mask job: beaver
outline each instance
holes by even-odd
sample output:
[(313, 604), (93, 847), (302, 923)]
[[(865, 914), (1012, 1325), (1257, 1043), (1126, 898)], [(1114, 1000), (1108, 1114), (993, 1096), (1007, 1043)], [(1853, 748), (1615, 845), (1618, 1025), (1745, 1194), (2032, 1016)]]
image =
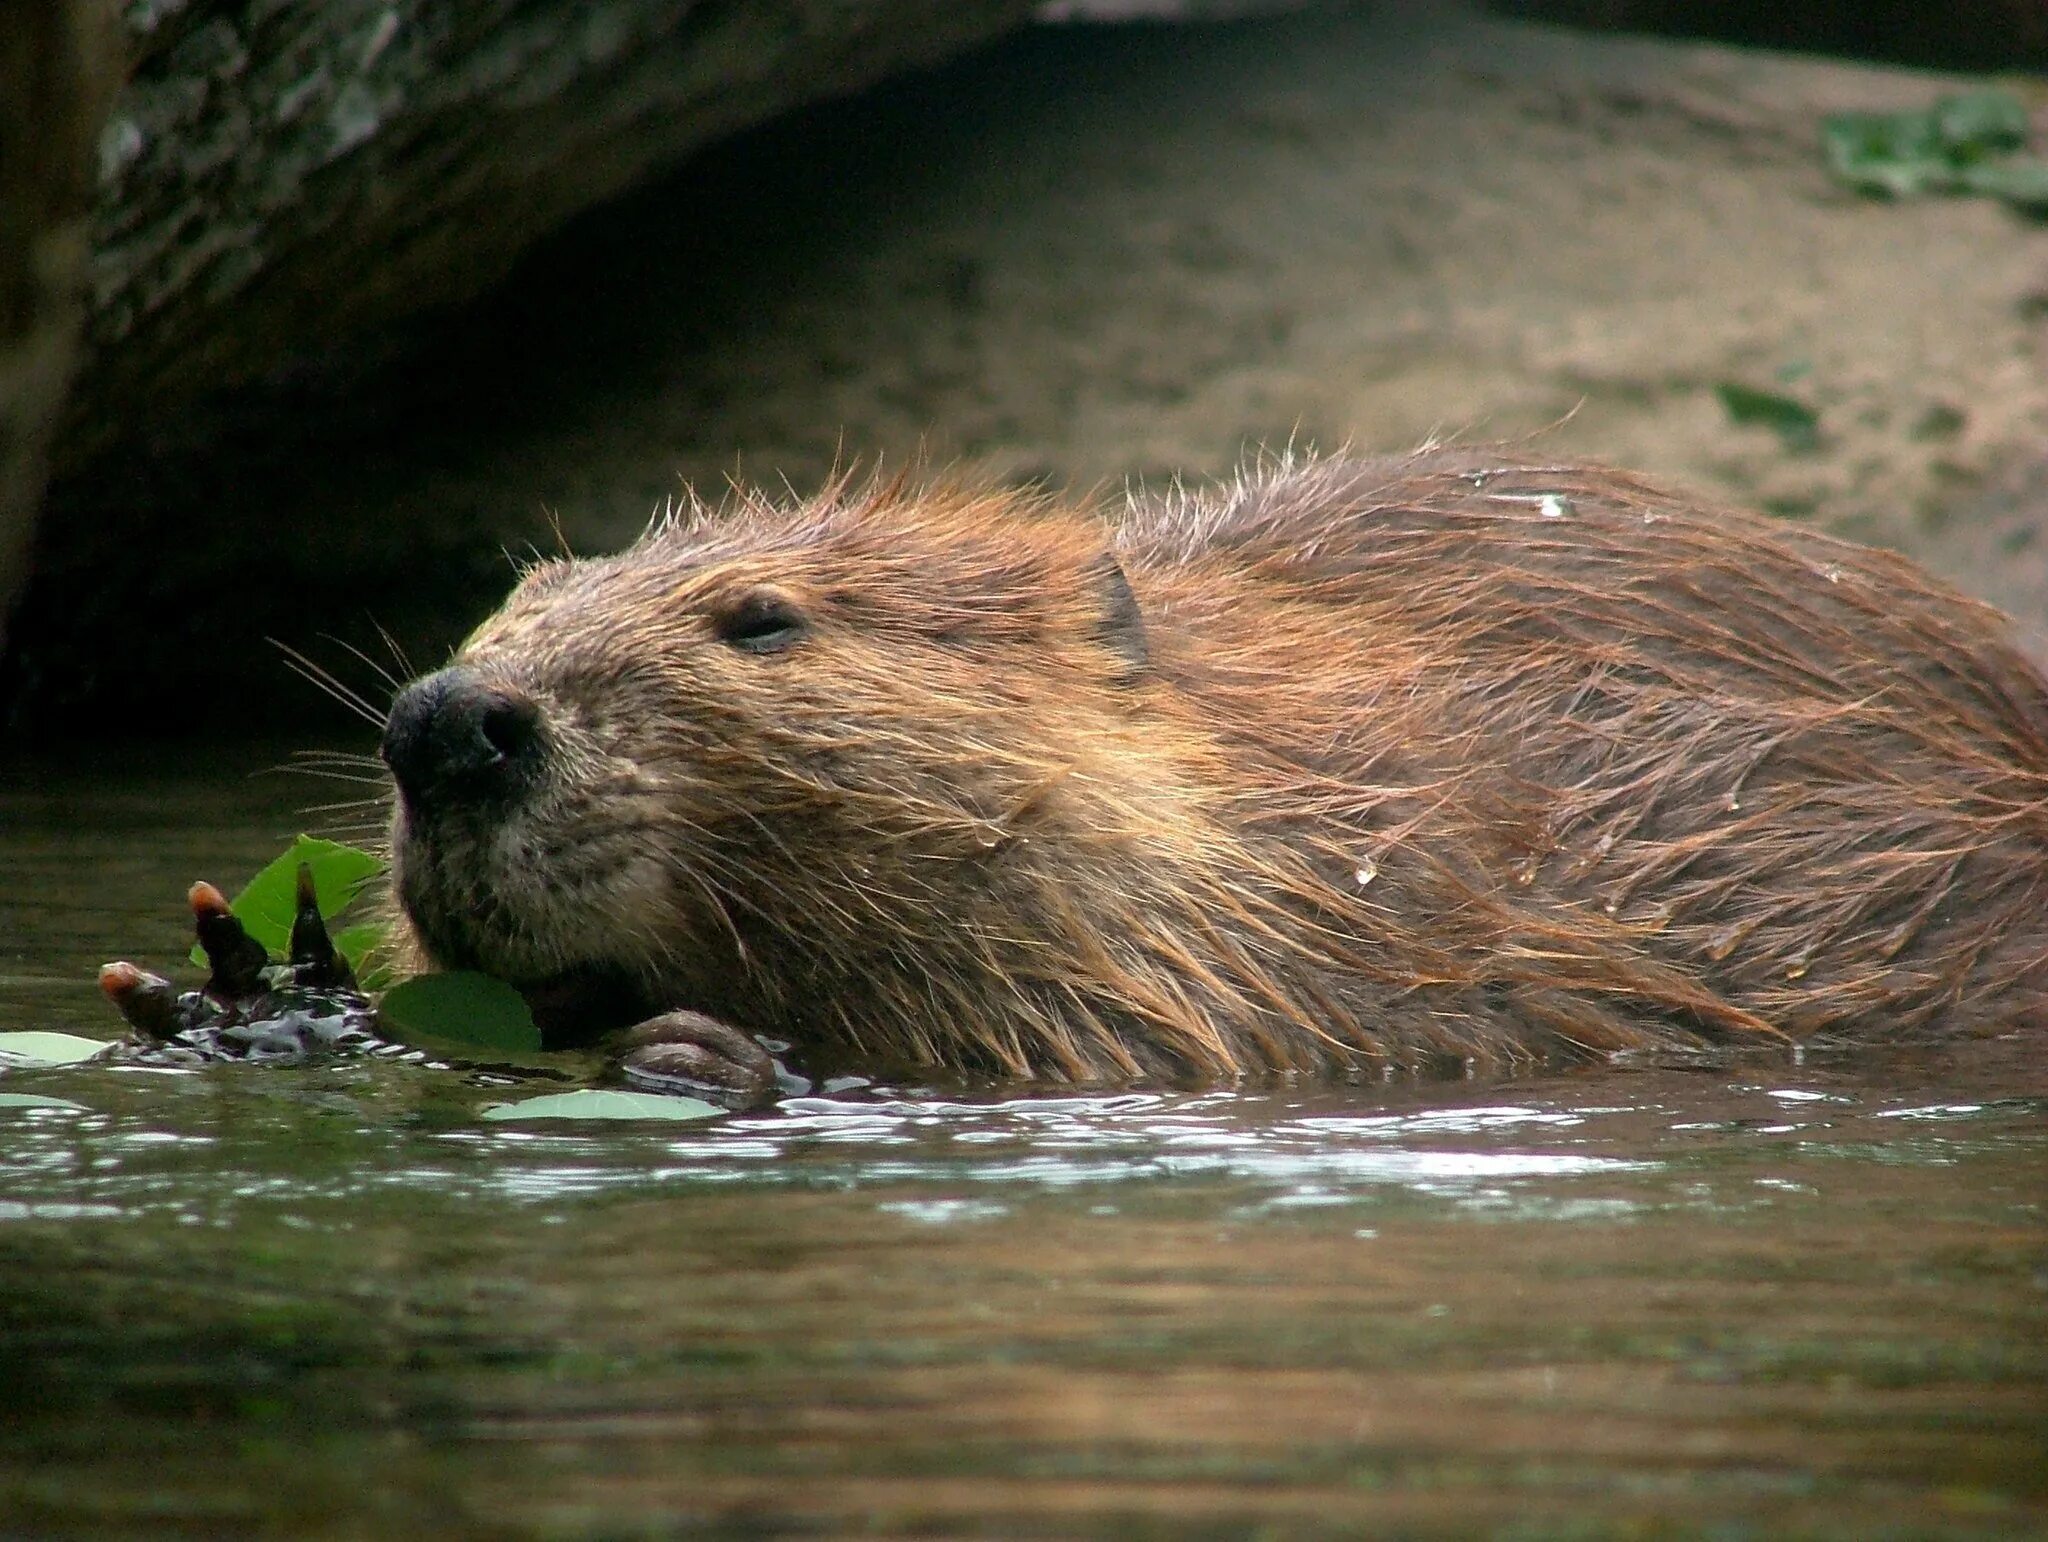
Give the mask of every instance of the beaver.
[(1137, 494), (1116, 520), (1044, 495), (937, 481), (837, 482), (817, 497), (672, 508), (620, 555), (539, 562), (447, 665), (396, 697), (382, 746), (396, 785), (393, 885), (420, 959), (511, 980), (553, 1021), (624, 1027), (628, 1075), (758, 1081), (768, 1074), (750, 1031), (843, 1060), (1044, 1082), (1202, 1084), (1272, 1073), (1358, 1075), (1443, 1065), (1504, 1071), (1620, 1052), (1995, 1035), (2041, 1015), (2048, 988), (2048, 684), (2009, 638), (2009, 622), (1893, 555), (1741, 513), (1707, 511), (1630, 473), (1438, 446), (1397, 459), (1281, 457), (1211, 490)]

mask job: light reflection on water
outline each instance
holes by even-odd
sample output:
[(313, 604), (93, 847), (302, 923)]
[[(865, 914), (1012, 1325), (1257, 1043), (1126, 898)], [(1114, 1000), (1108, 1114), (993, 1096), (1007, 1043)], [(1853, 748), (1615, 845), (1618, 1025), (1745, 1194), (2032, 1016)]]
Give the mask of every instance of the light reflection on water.
[[(407, 1527), (437, 1504), (450, 1535), (633, 1533), (690, 1516), (775, 1528), (1124, 1535), (1151, 1530), (1568, 1534), (2024, 1535), (2048, 1516), (2048, 1096), (2011, 1096), (2012, 1064), (1979, 1073), (1806, 1068), (1779, 1080), (1640, 1072), (1488, 1087), (965, 1099), (916, 1094), (808, 1099), (706, 1125), (521, 1128), (474, 1122), (473, 1109), (502, 1095), (404, 1068), (212, 1069), (173, 1079), (82, 1066), (20, 1078), (94, 1108), (0, 1113), (0, 1377), (44, 1389), (41, 1415), (0, 1434), (0, 1495), (53, 1528), (131, 1526), (160, 1509), (188, 1417), (229, 1432), (245, 1456), (176, 1491), (201, 1530), (304, 1512)], [(405, 1459), (380, 1469), (381, 1511), (352, 1476), (396, 1438)], [(290, 1431), (288, 1462), (263, 1457), (263, 1429)]]
[[(389, 1189), (530, 1203), (707, 1185), (893, 1193), (904, 1185), (962, 1190), (961, 1215), (985, 1215), (964, 1192), (998, 1189), (1014, 1197), (1151, 1185), (1229, 1186), (1243, 1205), (1277, 1210), (1367, 1202), (1383, 1192), (1429, 1197), (1466, 1210), (1616, 1216), (1636, 1210), (1754, 1205), (1758, 1189), (1803, 1187), (1791, 1180), (1747, 1171), (1750, 1158), (1797, 1160), (1862, 1143), (1924, 1168), (1952, 1164), (1959, 1152), (1915, 1133), (1974, 1120), (1976, 1144), (2038, 1122), (2040, 1103), (2027, 1098), (1886, 1106), (1899, 1096), (1881, 1089), (1829, 1090), (1634, 1073), (1541, 1084), (1553, 1103), (1484, 1101), (1481, 1087), (1405, 1088), (1401, 1110), (1350, 1111), (1369, 1095), (1341, 1090), (1022, 1097), (966, 1101), (925, 1094), (794, 1098), (771, 1110), (685, 1126), (596, 1124), (570, 1128), (448, 1123), (496, 1096), (458, 1087), (431, 1120), (378, 1118), (392, 1084), (430, 1078), (416, 1069), (338, 1067), (285, 1071), (225, 1067), (181, 1074), (208, 1094), (198, 1101), (125, 1069), (74, 1068), (15, 1077), (100, 1111), (18, 1110), (0, 1147), (0, 1180), (16, 1202), (83, 1203), (137, 1213), (206, 1200), (213, 1221), (253, 1202), (351, 1199)], [(260, 1170), (278, 1132), (297, 1121), (318, 1121), (333, 1166), (320, 1173)], [(1696, 1169), (1717, 1138), (1737, 1138), (1738, 1176), (1700, 1183)], [(1626, 1178), (1630, 1198), (1589, 1198), (1573, 1189)], [(1465, 1100), (1456, 1107), (1426, 1107), (1429, 1097)]]

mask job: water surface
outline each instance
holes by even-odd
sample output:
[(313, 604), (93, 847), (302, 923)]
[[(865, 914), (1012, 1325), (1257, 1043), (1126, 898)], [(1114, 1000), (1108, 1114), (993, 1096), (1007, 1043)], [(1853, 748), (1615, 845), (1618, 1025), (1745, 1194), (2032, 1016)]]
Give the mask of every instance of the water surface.
[[(815, 1534), (2011, 1537), (2048, 1534), (2048, 1079), (2038, 1047), (1993, 1043), (1938, 1057), (1587, 1074), (1539, 1081), (1177, 1095), (999, 1098), (901, 1087), (691, 1126), (510, 1127), (475, 1117), (505, 1091), (394, 1063), (169, 1072), (89, 1066), (0, 1077), (83, 1109), (0, 1109), (0, 1533), (226, 1536)], [(0, 1027), (112, 1034), (91, 971), (114, 955), (162, 969), (184, 951), (183, 887), (200, 875), (232, 886), (283, 845), (317, 791), (228, 769), (267, 758), (255, 751), (216, 764), (163, 755), (122, 773), (34, 765), (0, 769)]]

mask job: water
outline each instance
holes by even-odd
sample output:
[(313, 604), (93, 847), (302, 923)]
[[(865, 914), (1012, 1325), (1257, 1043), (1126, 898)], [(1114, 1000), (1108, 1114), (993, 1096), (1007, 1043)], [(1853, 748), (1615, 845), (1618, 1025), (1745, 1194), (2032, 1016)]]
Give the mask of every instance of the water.
[[(2048, 1534), (2048, 1076), (2039, 1047), (1989, 1044), (1952, 1057), (1623, 1072), (1499, 1084), (1205, 1094), (975, 1099), (929, 1093), (798, 1101), (761, 1115), (690, 1126), (503, 1127), (474, 1118), (499, 1092), (401, 1065), (17, 1072), (0, 1089), (68, 1097), (89, 1111), (0, 1109), (0, 1535), (633, 1536), (796, 1532), (998, 1536), (2007, 1537)], [(182, 889), (197, 875), (234, 884), (293, 833), (304, 787), (162, 762), (122, 775), (33, 766), (0, 773), (0, 1027), (112, 1033), (91, 970), (114, 955), (162, 968), (183, 951)]]

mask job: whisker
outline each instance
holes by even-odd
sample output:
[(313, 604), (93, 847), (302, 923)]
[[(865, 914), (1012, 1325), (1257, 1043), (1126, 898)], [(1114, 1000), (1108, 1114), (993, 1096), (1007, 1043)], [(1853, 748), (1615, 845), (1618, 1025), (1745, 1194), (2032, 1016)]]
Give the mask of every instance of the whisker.
[[(350, 813), (373, 807), (382, 808), (381, 803), (358, 800), (350, 800), (340, 802), (299, 806), (297, 812), (301, 815), (321, 815)], [(383, 829), (383, 821), (360, 818), (349, 822), (349, 828), (372, 829)]]
[(259, 768), (249, 773), (250, 777), (279, 775), (309, 777), (368, 786), (389, 787), (389, 777), (381, 761), (376, 757), (356, 755), (341, 751), (293, 750), (291, 760)]
[(387, 715), (377, 710), (359, 693), (342, 682), (328, 670), (292, 646), (278, 639), (268, 638), (269, 643), (285, 655), (288, 667), (336, 701), (371, 723), (381, 728)]
[(260, 769), (250, 773), (251, 777), (270, 775), (296, 775), (369, 787), (389, 787), (386, 778), (304, 764), (283, 764)]
[(343, 844), (370, 850), (373, 855), (385, 855), (378, 844), (387, 832), (387, 827), (380, 823), (344, 822), (330, 822), (309, 820), (309, 833)]
[(395, 692), (402, 688), (404, 682), (396, 676), (384, 665), (360, 647), (337, 634), (321, 633), (322, 638), (341, 647), (358, 659)]
[(375, 629), (394, 659), (402, 678), (411, 679), (417, 675), (418, 671), (390, 631), (372, 616), (369, 623)]
[(382, 765), (381, 757), (377, 755), (329, 748), (315, 749), (301, 749), (290, 752), (294, 761), (353, 765), (365, 768), (375, 768)]

